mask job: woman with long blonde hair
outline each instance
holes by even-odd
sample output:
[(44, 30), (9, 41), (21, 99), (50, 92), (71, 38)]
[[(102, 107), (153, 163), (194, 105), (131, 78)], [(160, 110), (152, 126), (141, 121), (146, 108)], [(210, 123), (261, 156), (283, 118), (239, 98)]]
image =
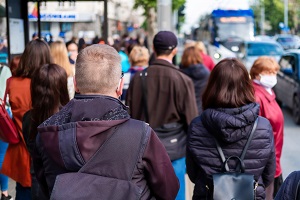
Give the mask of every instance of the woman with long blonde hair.
[(53, 60), (54, 63), (64, 68), (67, 74), (68, 78), (68, 90), (70, 99), (72, 99), (74, 96), (75, 92), (73, 80), (73, 76), (75, 75), (75, 67), (71, 64), (70, 63), (68, 57), (68, 52), (66, 47), (64, 43), (60, 41), (56, 41), (52, 43), (51, 42), (50, 47), (51, 53)]

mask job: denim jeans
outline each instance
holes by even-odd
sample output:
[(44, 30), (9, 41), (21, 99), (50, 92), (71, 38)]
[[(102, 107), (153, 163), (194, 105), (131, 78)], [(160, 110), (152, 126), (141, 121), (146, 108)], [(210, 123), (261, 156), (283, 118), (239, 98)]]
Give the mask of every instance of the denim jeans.
[[(0, 140), (0, 168), (2, 168), (2, 166), (6, 152), (6, 151), (8, 147), (8, 143), (6, 143)], [(0, 174), (0, 181), (1, 191), (7, 191), (8, 189), (8, 177), (2, 174)]]
[(177, 160), (172, 161), (172, 165), (174, 169), (176, 175), (179, 181), (180, 186), (179, 191), (176, 197), (176, 200), (185, 200), (185, 176), (186, 170), (185, 157)]

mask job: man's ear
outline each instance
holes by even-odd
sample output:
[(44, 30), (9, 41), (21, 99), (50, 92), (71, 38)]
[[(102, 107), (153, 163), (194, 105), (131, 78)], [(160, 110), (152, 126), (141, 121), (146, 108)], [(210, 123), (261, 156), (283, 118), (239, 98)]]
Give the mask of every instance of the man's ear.
[(78, 93), (80, 93), (78, 87), (77, 89), (76, 78), (74, 74), (73, 80), (75, 91)]
[(124, 79), (122, 77), (119, 82), (119, 84), (116, 90), (116, 93), (119, 98), (121, 95), (122, 95), (124, 83)]
[(172, 54), (175, 56), (176, 55), (178, 51), (178, 47), (177, 47), (172, 50)]

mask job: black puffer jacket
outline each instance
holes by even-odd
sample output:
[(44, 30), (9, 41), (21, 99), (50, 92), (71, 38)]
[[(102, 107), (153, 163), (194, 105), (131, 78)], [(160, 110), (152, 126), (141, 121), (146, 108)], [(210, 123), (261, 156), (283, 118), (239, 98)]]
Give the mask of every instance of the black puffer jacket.
[[(212, 188), (212, 180), (210, 175), (221, 171), (221, 159), (216, 148), (214, 137), (218, 140), (226, 158), (230, 156), (240, 156), (243, 148), (248, 138), (255, 120), (258, 116), (259, 108), (259, 104), (252, 103), (239, 108), (215, 109), (207, 109), (198, 117), (193, 120), (189, 128), (187, 146), (187, 171), (190, 178), (195, 184), (193, 199), (206, 199), (207, 192), (206, 185)], [(256, 193), (256, 199), (265, 199), (265, 187), (269, 185), (273, 180), (275, 171), (275, 154), (272, 129), (268, 120), (259, 116), (257, 127), (244, 159), (245, 171), (254, 175), (259, 184)], [(229, 169), (235, 169), (236, 165), (236, 160), (229, 160)]]
[(202, 94), (207, 84), (210, 73), (210, 71), (202, 64), (198, 64), (196, 65), (191, 65), (187, 68), (182, 68), (184, 67), (180, 66), (180, 70), (185, 74), (190, 77), (193, 81), (195, 90), (196, 101), (197, 103), (198, 113), (201, 114), (202, 112)]

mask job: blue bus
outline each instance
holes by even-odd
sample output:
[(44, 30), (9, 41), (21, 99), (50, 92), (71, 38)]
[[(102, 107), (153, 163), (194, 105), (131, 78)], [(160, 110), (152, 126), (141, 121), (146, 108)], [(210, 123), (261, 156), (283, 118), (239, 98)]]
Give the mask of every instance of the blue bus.
[(199, 27), (194, 34), (197, 35), (195, 39), (200, 40), (218, 47), (221, 45), (234, 52), (238, 52), (238, 45), (245, 41), (254, 39), (254, 15), (252, 9), (244, 10), (223, 10), (219, 9), (217, 10), (213, 10), (212, 13), (204, 17), (200, 22)]

